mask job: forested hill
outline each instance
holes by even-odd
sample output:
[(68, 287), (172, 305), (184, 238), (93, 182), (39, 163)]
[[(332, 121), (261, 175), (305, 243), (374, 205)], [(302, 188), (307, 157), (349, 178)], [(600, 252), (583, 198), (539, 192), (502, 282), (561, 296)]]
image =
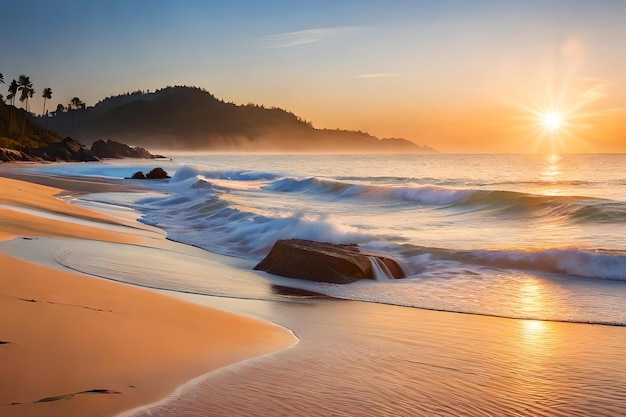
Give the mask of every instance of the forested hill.
[(207, 91), (198, 88), (177, 86), (165, 88), (152, 93), (137, 92), (104, 99), (92, 107), (53, 113), (51, 117), (41, 117), (36, 120), (48, 128), (87, 143), (100, 139), (112, 139), (153, 149), (238, 151), (291, 151), (402, 152), (436, 152), (432, 149), (403, 139), (379, 139), (366, 133), (353, 131), (316, 129), (308, 122), (285, 110), (254, 105), (238, 105), (220, 100)]
[[(20, 150), (28, 150), (40, 147), (51, 143), (60, 141), (61, 137), (55, 133), (30, 121), (26, 111), (6, 104), (0, 99), (0, 148), (4, 148)], [(45, 127), (45, 120), (42, 122)]]

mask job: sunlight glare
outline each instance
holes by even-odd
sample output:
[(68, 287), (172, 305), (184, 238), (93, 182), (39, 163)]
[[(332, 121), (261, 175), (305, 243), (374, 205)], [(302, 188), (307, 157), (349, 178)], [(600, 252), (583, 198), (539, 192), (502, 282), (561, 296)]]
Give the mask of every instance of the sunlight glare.
[(541, 121), (544, 127), (550, 131), (554, 132), (562, 128), (564, 123), (564, 119), (562, 115), (557, 112), (551, 112), (543, 115)]

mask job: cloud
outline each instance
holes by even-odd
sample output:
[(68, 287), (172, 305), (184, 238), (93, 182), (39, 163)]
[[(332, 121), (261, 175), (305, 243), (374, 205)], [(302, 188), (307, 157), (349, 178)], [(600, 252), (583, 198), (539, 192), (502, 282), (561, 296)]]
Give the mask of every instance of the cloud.
[(344, 26), (340, 27), (333, 27), (317, 28), (271, 35), (260, 39), (263, 48), (281, 48), (292, 47), (317, 42), (326, 39), (334, 37), (340, 34), (354, 29), (354, 27)]
[(577, 97), (575, 100), (576, 102), (572, 109), (576, 110), (582, 108), (608, 96), (607, 90), (608, 86), (605, 80), (591, 77), (575, 77), (570, 87), (572, 89), (573, 97)]
[(591, 101), (595, 101), (602, 98), (606, 96), (605, 85), (597, 85), (587, 90), (582, 93), (582, 98), (591, 102)]

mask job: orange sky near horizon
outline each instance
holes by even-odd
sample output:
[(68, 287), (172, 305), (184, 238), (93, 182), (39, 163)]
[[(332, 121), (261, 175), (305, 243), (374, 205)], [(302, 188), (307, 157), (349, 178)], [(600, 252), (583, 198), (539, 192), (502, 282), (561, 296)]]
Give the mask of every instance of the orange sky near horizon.
[[(42, 89), (51, 86), (54, 97), (45, 105), (49, 111), (77, 96), (89, 106), (106, 97), (137, 90), (152, 91), (172, 84), (202, 87), (223, 100), (240, 104), (252, 103), (285, 109), (321, 128), (359, 130), (381, 137), (401, 137), (447, 152), (482, 153), (552, 152), (626, 152), (626, 47), (626, 0), (529, 0), (521, 2), (447, 0), (425, 1), (322, 0), (309, 4), (270, 0), (262, 2), (239, 0), (221, 3), (198, 1), (159, 3), (147, 1), (80, 1), (52, 2), (33, 0), (28, 31), (24, 31), (17, 19), (7, 21), (0, 49), (9, 58), (0, 64), (5, 83), (0, 90), (5, 97), (9, 81), (23, 74), (30, 76), (36, 91), (29, 108), (37, 115), (43, 111)], [(545, 129), (541, 115), (549, 112), (563, 115), (563, 125), (558, 129)], [(21, 2), (8, 2), (6, 16), (21, 13)]]
[[(401, 137), (434, 147), (442, 152), (471, 153), (595, 153), (626, 152), (626, 78), (621, 73), (619, 64), (626, 66), (626, 54), (617, 54), (607, 61), (610, 50), (601, 48), (590, 39), (572, 36), (496, 56), (491, 51), (479, 50), (469, 54), (462, 67), (439, 65), (439, 74), (430, 67), (427, 73), (384, 73), (358, 77), (346, 77), (338, 84), (329, 80), (334, 74), (317, 74), (301, 87), (302, 94), (297, 98), (286, 88), (274, 87), (272, 97), (277, 106), (289, 109), (320, 128), (336, 128), (366, 131), (379, 137)], [(562, 127), (555, 130), (546, 129), (542, 122), (543, 116), (549, 113), (561, 114), (565, 120)]]

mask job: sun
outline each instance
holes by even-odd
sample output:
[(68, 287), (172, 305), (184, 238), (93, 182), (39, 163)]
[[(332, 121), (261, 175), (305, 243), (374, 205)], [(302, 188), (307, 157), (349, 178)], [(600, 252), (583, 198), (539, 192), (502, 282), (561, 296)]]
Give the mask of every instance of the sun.
[(564, 124), (564, 119), (563, 115), (557, 112), (549, 112), (542, 115), (540, 121), (543, 127), (544, 128), (553, 133), (563, 128)]

